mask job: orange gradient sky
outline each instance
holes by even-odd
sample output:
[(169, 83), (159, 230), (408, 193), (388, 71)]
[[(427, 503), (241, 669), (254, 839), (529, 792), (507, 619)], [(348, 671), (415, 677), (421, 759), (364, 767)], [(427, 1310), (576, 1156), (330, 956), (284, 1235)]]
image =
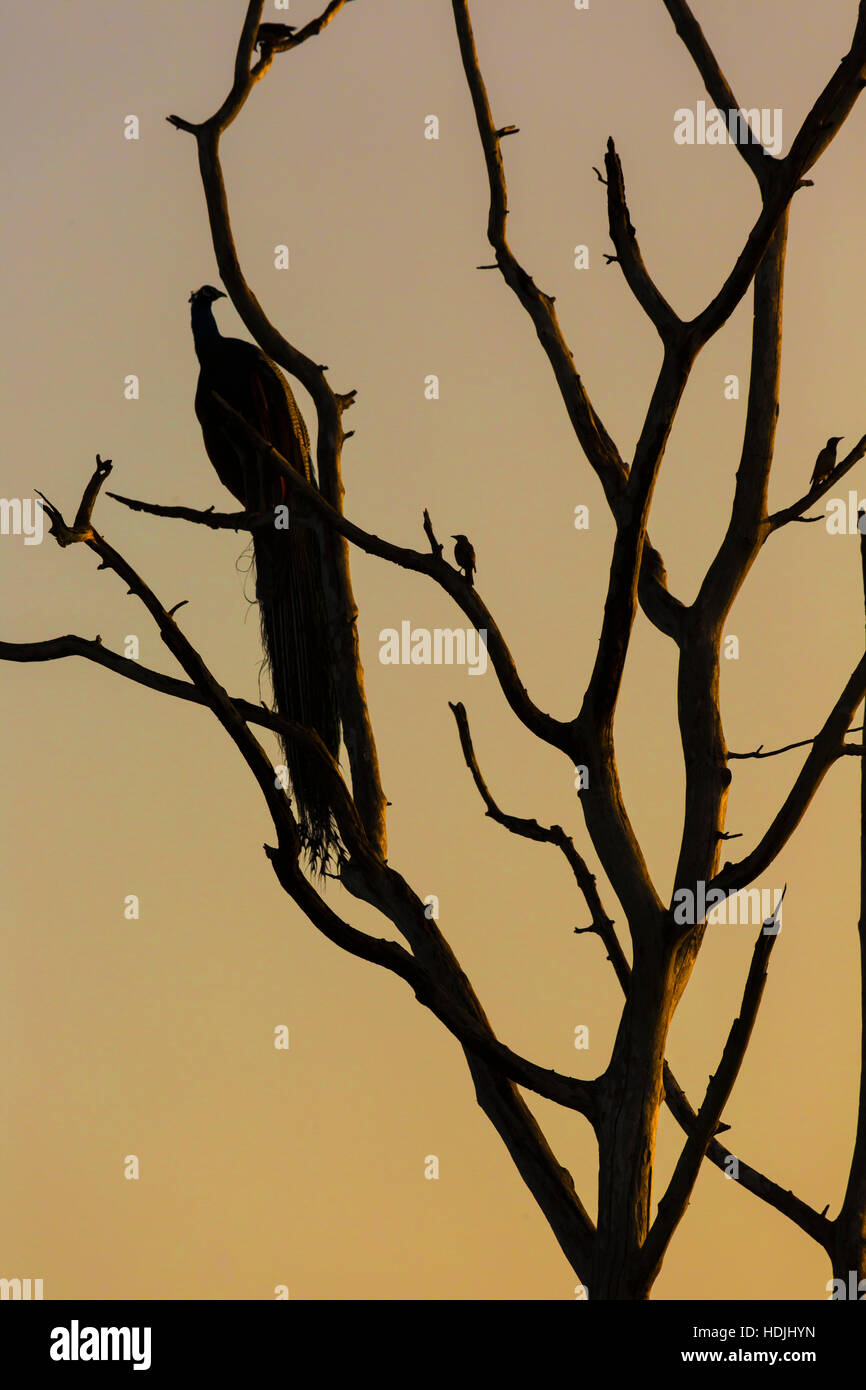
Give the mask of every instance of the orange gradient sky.
[[(214, 718), (75, 659), (0, 668), (5, 799), (0, 1182), (5, 1196), (0, 1277), (43, 1277), (45, 1298), (269, 1299), (280, 1283), (296, 1298), (573, 1298), (577, 1280), (476, 1100), (460, 1047), (397, 979), (338, 952), (283, 896), (261, 849), (272, 833), (259, 792)], [(448, 3), (357, 0), (317, 39), (277, 59), (222, 142), (235, 237), (249, 283), (278, 327), (356, 397), (344, 459), (347, 515), (394, 542), (422, 547), (425, 506), (441, 539), (465, 531), (477, 549), (477, 586), (499, 621), (533, 699), (558, 717), (576, 713), (595, 653), (613, 532), (600, 487), (581, 455), (530, 321), (488, 262), (486, 177)], [(217, 278), (192, 139), (164, 120), (209, 116), (228, 90), (244, 0), (44, 0), (37, 10), (7, 5), (2, 24), (5, 498), (45, 494), (71, 518), (98, 453), (115, 461), (110, 487), (148, 500), (232, 509), (205, 456), (193, 407), (197, 369), (188, 322), (189, 291)], [(631, 456), (659, 362), (658, 338), (612, 265), (603, 190), (592, 171), (614, 135), (644, 256), (657, 284), (684, 317), (697, 312), (719, 287), (758, 210), (754, 180), (733, 148), (675, 144), (673, 112), (707, 97), (660, 1), (474, 0), (471, 16), (496, 123), (521, 127), (504, 145), (512, 247), (556, 306), (585, 385), (625, 458)], [(465, 701), (482, 770), (504, 810), (568, 828), (596, 871), (567, 762), (518, 727), (489, 670), (381, 664), (381, 629), (466, 626), (433, 583), (353, 551), (366, 681), (390, 809), (390, 860), (422, 895), (438, 895), (441, 925), (504, 1042), (546, 1066), (591, 1077), (605, 1068), (622, 1001), (598, 940), (572, 933), (589, 918), (555, 849), (514, 839), (487, 818), (462, 760), (448, 701)], [(841, 759), (763, 886), (789, 890), (754, 1040), (726, 1116), (731, 1150), (819, 1209), (838, 1211), (853, 1145), (857, 1076), (858, 765)], [(786, 345), (772, 507), (802, 495), (818, 449), (832, 433), (852, 444), (866, 431), (863, 342), (864, 108), (862, 100), (793, 203), (784, 311)], [(863, 615), (857, 539), (794, 525), (769, 540), (730, 616), (740, 658), (722, 663), (723, 715), (731, 749), (778, 746), (815, 733), (862, 652)], [(650, 527), (676, 595), (689, 602), (726, 526), (745, 415), (751, 299), (698, 358), (664, 462)], [(170, 607), (228, 691), (258, 700), (259, 637), (243, 537), (134, 514), (103, 496), (93, 521)], [(780, 1216), (707, 1166), (654, 1289), (655, 1299), (826, 1299), (824, 1254)], [(857, 0), (693, 0), (741, 105), (782, 110), (782, 151), (851, 41)], [(28, 642), (73, 631), (119, 650), (136, 635), (143, 664), (178, 673), (142, 608), (86, 549), (0, 536), (4, 639)], [(669, 895), (680, 834), (684, 777), (677, 733), (674, 646), (639, 617), (619, 708), (616, 750), (629, 811), (660, 892)], [(667, 1057), (697, 1104), (739, 1004), (755, 929), (712, 927), (674, 1024)], [(735, 765), (728, 825), (745, 853), (759, 838), (801, 765), (800, 752)], [(595, 1143), (585, 1120), (527, 1096), (590, 1212), (595, 1203)], [(661, 1195), (683, 1138), (662, 1115), (655, 1196)], [(357, 927), (394, 933), (336, 886), (327, 897)], [(298, 0), (264, 17), (304, 23), (319, 6)], [(229, 302), (219, 303), (222, 330), (246, 336)], [(727, 374), (740, 375), (741, 400), (723, 399)], [(126, 115), (139, 116), (140, 140), (122, 138)], [(278, 243), (290, 246), (291, 269), (273, 268)], [(127, 374), (140, 377), (140, 400), (123, 399)], [(589, 246), (590, 269), (574, 270), (575, 245)], [(139, 1156), (140, 1180), (124, 1179), (125, 1155)], [(424, 400), (424, 378), (439, 375), (440, 399)], [(290, 1028), (289, 1052), (272, 1047), (277, 1025)], [(428, 114), (440, 118), (439, 141), (423, 139)], [(590, 507), (589, 531), (573, 527), (578, 504)], [(578, 1025), (589, 1026), (589, 1051), (573, 1048)], [(123, 917), (128, 894), (140, 898), (139, 920)], [(423, 1176), (428, 1154), (439, 1156), (439, 1180)], [(864, 486), (862, 463), (839, 490)]]

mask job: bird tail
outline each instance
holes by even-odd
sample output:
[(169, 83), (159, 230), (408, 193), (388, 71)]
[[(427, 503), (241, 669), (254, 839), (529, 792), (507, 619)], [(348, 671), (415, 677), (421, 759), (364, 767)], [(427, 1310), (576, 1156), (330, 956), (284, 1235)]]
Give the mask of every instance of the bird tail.
[[(340, 725), (323, 588), (320, 547), (316, 534), (307, 526), (295, 525), (285, 531), (268, 524), (254, 531), (257, 600), (259, 604), (264, 651), (271, 678), (276, 709), (280, 715), (318, 733), (334, 759), (339, 756)], [(281, 737), (301, 837), (313, 872), (322, 874), (334, 860), (339, 842), (331, 806), (327, 779), (320, 756), (288, 735)]]

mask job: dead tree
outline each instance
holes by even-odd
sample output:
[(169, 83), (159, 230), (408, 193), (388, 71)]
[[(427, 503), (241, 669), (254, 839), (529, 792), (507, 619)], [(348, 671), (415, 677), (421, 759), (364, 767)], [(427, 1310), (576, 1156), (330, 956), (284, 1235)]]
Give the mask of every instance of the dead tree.
[[(266, 852), (280, 885), (316, 928), (339, 948), (399, 976), (462, 1045), (481, 1109), (493, 1124), (591, 1300), (646, 1300), (706, 1159), (724, 1170), (732, 1158), (719, 1135), (760, 1004), (778, 923), (771, 917), (759, 930), (739, 1010), (703, 1098), (692, 1104), (665, 1060), (669, 1029), (705, 936), (706, 911), (683, 923), (675, 909), (683, 894), (732, 896), (766, 872), (799, 824), (833, 763), (863, 747), (845, 739), (866, 693), (866, 657), (860, 657), (807, 750), (789, 792), (756, 845), (741, 859), (721, 863), (732, 758), (738, 756), (727, 747), (720, 703), (720, 646), (726, 617), (763, 545), (778, 529), (800, 520), (866, 454), (866, 435), (803, 495), (773, 514), (767, 508), (778, 409), (782, 288), (790, 203), (850, 112), (866, 81), (866, 0), (861, 0), (851, 47), (816, 99), (784, 157), (772, 154), (752, 132), (735, 142), (757, 185), (762, 207), (730, 272), (703, 311), (686, 321), (662, 294), (642, 256), (627, 199), (623, 166), (611, 137), (601, 170), (614, 263), (662, 342), (662, 361), (632, 460), (624, 460), (581, 380), (550, 295), (539, 288), (508, 244), (503, 140), (517, 128), (497, 125), (489, 103), (465, 0), (453, 0), (454, 22), (489, 182), (488, 236), (496, 268), (531, 320), (585, 458), (601, 484), (616, 530), (597, 649), (580, 707), (556, 718), (533, 701), (463, 551), (461, 567), (448, 562), (430, 516), (424, 513), (425, 550), (399, 545), (362, 528), (343, 513), (343, 418), (355, 394), (332, 389), (325, 369), (275, 329), (244, 277), (233, 239), (220, 159), (220, 138), (278, 55), (298, 49), (337, 16), (347, 0), (332, 0), (317, 18), (297, 29), (260, 24), (264, 0), (248, 0), (229, 94), (212, 118), (199, 123), (171, 115), (171, 124), (194, 139), (221, 281), (249, 332), (270, 358), (304, 386), (315, 403), (318, 490), (278, 457), (299, 514), (317, 527), (326, 550), (327, 597), (350, 780), (314, 735), (292, 728), (318, 754), (345, 850), (339, 881), (397, 929), (406, 946), (365, 933), (341, 918), (300, 868), (298, 825), (254, 729), (285, 727), (270, 711), (228, 694), (155, 593), (93, 525), (94, 508), (111, 466), (100, 458), (71, 526), (54, 503), (45, 503), (58, 544), (84, 543), (144, 605), (187, 679), (170, 678), (77, 635), (0, 647), (4, 660), (45, 661), (76, 654), (167, 695), (209, 707), (250, 769), (272, 818), (275, 842)], [(605, 1069), (589, 1079), (562, 1074), (519, 1054), (497, 1037), (469, 980), (418, 893), (386, 858), (386, 800), (365, 692), (349, 563), (350, 546), (432, 580), (485, 638), (489, 658), (511, 711), (526, 730), (587, 772), (580, 796), (587, 837), (627, 925), (630, 951), (623, 947), (587, 859), (564, 829), (501, 809), (478, 762), (464, 705), (452, 705), (462, 753), (486, 813), (510, 833), (558, 848), (590, 913), (586, 931), (600, 937), (625, 997), (615, 1041)], [(662, 557), (648, 536), (654, 491), (678, 408), (696, 358), (751, 290), (754, 304), (751, 366), (745, 434), (728, 527), (690, 605), (671, 593)], [(680, 736), (686, 772), (686, 796), (674, 889), (666, 903), (650, 873), (626, 808), (615, 757), (615, 716), (638, 609), (677, 649)], [(859, 1110), (850, 1173), (840, 1211), (830, 1219), (740, 1159), (738, 1184), (784, 1215), (824, 1249), (837, 1279), (866, 1278), (866, 1032), (861, 1031)], [(531, 1091), (585, 1117), (598, 1140), (599, 1194), (593, 1219), (520, 1092)], [(686, 0), (661, 0), (718, 110), (737, 113), (740, 106)], [(656, 1130), (664, 1104), (684, 1131), (682, 1152), (656, 1208), (652, 1196)], [(119, 498), (138, 511), (211, 527), (251, 528), (252, 518)], [(861, 993), (866, 1017), (866, 849), (861, 878)], [(866, 847), (866, 784), (863, 780), (862, 837)]]

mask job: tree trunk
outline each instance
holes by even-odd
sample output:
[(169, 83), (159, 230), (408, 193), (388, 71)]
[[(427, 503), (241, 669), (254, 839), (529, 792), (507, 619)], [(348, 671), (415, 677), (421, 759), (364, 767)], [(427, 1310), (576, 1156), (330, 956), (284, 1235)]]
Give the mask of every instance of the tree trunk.
[(599, 1188), (596, 1245), (589, 1289), (589, 1299), (646, 1300), (652, 1285), (640, 1271), (640, 1250), (646, 1238), (652, 1214), (652, 1181), (659, 1108), (664, 1098), (663, 1075), (665, 1044), (675, 1004), (675, 957), (669, 951), (636, 957), (627, 1000), (609, 1066), (603, 1078), (604, 1099), (598, 1132), (599, 1154)]

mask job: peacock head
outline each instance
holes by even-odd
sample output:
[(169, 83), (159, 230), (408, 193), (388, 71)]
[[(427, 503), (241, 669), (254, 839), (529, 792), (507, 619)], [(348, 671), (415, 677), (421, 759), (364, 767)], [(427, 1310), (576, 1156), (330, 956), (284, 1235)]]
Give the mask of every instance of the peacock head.
[(226, 296), (224, 292), (210, 285), (204, 285), (199, 289), (191, 293), (189, 301), (192, 304), (204, 303), (205, 304), (210, 304), (217, 299)]

